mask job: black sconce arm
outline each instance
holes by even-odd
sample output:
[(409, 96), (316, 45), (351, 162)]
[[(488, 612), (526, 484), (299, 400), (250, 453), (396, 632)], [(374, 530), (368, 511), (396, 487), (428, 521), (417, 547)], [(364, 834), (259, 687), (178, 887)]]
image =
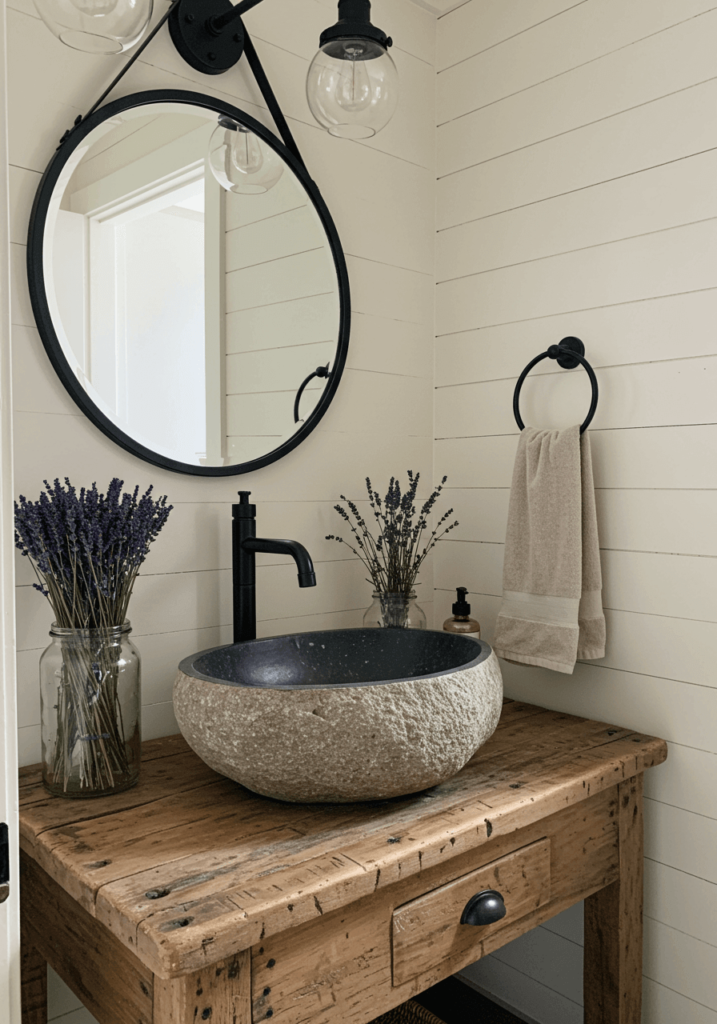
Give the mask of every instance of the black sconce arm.
[(263, 0), (244, 0), (237, 4), (221, 16), (213, 16), (206, 20), (206, 27), (212, 32), (218, 35), (227, 27), (249, 10), (258, 5)]

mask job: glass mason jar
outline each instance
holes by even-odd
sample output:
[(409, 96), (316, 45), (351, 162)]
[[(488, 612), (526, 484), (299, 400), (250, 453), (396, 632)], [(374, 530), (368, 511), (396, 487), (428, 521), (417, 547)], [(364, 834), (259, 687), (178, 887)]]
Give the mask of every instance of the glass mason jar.
[(42, 756), (44, 785), (54, 795), (71, 798), (86, 798), (120, 792), (135, 786), (139, 777), (140, 743), (140, 657), (129, 637), (131, 626), (128, 620), (123, 625), (104, 629), (76, 629), (51, 626), (51, 642), (40, 658)]
[(408, 594), (402, 593), (373, 593), (373, 602), (364, 615), (363, 620), (363, 627), (369, 627), (419, 629), (426, 629), (426, 615), (417, 603), (415, 590)]

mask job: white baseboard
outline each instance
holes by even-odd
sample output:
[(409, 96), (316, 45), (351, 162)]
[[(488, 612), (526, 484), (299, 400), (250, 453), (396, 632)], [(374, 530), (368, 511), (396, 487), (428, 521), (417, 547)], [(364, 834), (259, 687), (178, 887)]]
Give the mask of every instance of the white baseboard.
[(462, 974), (456, 976), (461, 982), (469, 987), (492, 1002), (511, 1013), (525, 1024), (542, 1024), (534, 1018), (527, 1016), (510, 1004), (504, 999)]
[(502, 1007), (527, 1024), (583, 1024), (583, 1008), (571, 999), (494, 956), (489, 956), (465, 969), (457, 977), (472, 988)]

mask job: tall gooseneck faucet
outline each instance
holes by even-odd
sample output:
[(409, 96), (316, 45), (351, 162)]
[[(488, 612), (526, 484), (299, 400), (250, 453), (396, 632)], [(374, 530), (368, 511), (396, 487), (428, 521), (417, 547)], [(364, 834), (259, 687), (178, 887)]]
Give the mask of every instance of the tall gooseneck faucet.
[(250, 491), (238, 491), (240, 502), (233, 505), (232, 542), (233, 576), (233, 639), (235, 643), (256, 638), (256, 553), (287, 554), (292, 556), (297, 565), (299, 587), (312, 587), (316, 585), (315, 573), (311, 557), (303, 545), (293, 540), (256, 538), (256, 505), (249, 503)]

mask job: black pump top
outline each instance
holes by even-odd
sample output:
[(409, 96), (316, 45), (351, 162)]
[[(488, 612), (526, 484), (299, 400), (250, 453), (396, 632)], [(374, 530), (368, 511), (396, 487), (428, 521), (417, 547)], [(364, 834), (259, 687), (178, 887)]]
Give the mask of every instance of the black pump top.
[(466, 587), (457, 587), (457, 601), (452, 606), (452, 611), (454, 615), (466, 617), (470, 615), (471, 608), (469, 603), (465, 599), (468, 592)]

